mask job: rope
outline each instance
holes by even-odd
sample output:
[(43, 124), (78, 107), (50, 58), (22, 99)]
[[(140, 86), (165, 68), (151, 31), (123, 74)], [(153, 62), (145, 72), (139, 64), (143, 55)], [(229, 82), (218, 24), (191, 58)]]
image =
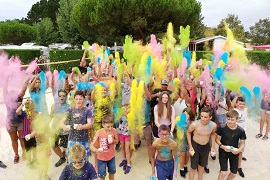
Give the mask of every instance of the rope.
[[(74, 60), (70, 60), (64, 61), (52, 62), (48, 63), (36, 64), (39, 66), (45, 65), (56, 64), (60, 64), (64, 63), (73, 62), (79, 61), (82, 59), (78, 59)], [(30, 64), (26, 65), (21, 65), (21, 67), (28, 67), (29, 65)], [(89, 58), (84, 58), (87, 59), (91, 59)]]

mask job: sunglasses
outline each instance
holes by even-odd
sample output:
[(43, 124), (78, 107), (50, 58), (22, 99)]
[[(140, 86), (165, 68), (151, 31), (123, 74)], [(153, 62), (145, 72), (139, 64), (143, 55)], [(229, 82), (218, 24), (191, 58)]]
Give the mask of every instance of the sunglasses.
[(66, 95), (60, 95), (57, 97), (64, 97), (65, 99)]

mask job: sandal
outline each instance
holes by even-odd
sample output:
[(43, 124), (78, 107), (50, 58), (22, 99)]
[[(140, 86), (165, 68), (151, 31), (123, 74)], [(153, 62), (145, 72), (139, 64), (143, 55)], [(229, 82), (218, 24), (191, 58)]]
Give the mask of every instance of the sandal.
[(263, 140), (268, 140), (268, 136), (264, 135), (262, 139)]
[(262, 137), (263, 135), (259, 133), (260, 134), (258, 134), (255, 136), (257, 139)]

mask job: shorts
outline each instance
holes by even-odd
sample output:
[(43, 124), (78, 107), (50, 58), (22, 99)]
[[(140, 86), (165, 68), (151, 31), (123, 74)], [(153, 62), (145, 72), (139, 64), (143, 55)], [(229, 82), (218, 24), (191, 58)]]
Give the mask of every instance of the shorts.
[(192, 146), (194, 150), (194, 152), (195, 152), (193, 156), (190, 156), (191, 164), (191, 168), (195, 170), (196, 168), (197, 170), (199, 164), (201, 166), (204, 167), (208, 164), (208, 158), (210, 150), (210, 146), (209, 141), (207, 144), (203, 145), (198, 144), (198, 143), (193, 140), (192, 141)]
[(119, 134), (119, 138), (120, 142), (130, 142), (130, 135), (127, 135)]
[(156, 169), (157, 173), (157, 178), (160, 180), (164, 180), (168, 179), (171, 180), (173, 179), (174, 167), (174, 159), (169, 160), (165, 161), (161, 161), (156, 159), (155, 162)]
[(84, 147), (86, 151), (86, 157), (83, 159), (88, 160), (88, 158), (91, 154), (89, 142), (87, 141), (68, 141), (68, 145), (67, 147), (66, 154), (68, 157), (68, 162), (71, 163), (74, 161), (69, 157), (69, 152), (71, 147), (76, 144), (81, 144), (83, 147), (84, 145)]
[(16, 123), (12, 124), (11, 122), (9, 129), (8, 127), (7, 129), (8, 132), (15, 131), (22, 131), (23, 129), (23, 123), (22, 122), (20, 123)]
[(114, 156), (111, 160), (107, 161), (98, 160), (98, 177), (101, 178), (105, 178), (106, 176), (106, 167), (108, 167), (108, 173), (111, 174), (115, 174), (116, 172), (115, 158)]
[(228, 160), (229, 158), (230, 167), (230, 171), (234, 174), (236, 174), (238, 169), (238, 159), (239, 155), (238, 154), (236, 155), (231, 153), (223, 152), (219, 152), (219, 156), (220, 170), (223, 171), (227, 171), (228, 169)]
[(67, 148), (68, 142), (68, 135), (58, 135), (55, 140), (54, 148), (59, 147)]
[(183, 140), (180, 148), (180, 152), (188, 152), (189, 149), (187, 141), (188, 140), (184, 140), (184, 142)]
[(218, 116), (218, 123), (223, 124), (227, 122), (227, 119), (225, 114), (216, 115)]
[(35, 148), (37, 146), (36, 143), (36, 139), (34, 138), (32, 138), (27, 141), (26, 142), (25, 138), (23, 138), (24, 140), (25, 147), (26, 151), (28, 151), (32, 148)]
[(150, 146), (153, 142), (154, 139), (153, 134), (152, 128), (150, 123), (147, 123), (143, 130), (143, 132), (147, 146)]

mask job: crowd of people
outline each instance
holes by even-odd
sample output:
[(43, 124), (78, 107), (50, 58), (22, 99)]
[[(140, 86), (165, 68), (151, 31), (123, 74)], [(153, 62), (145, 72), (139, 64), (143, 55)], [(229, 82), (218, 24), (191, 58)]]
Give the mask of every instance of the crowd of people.
[[(29, 168), (37, 168), (40, 178), (50, 179), (48, 175), (48, 160), (52, 150), (59, 158), (54, 167), (58, 167), (68, 162), (58, 179), (105, 179), (108, 172), (110, 180), (116, 179), (116, 166), (123, 167), (124, 174), (129, 174), (133, 167), (139, 165), (132, 162), (132, 156), (140, 146), (143, 139), (147, 146), (149, 165), (153, 170), (149, 173), (152, 179), (166, 180), (175, 178), (178, 174), (185, 179), (189, 171), (189, 179), (194, 179), (197, 171), (199, 180), (203, 179), (203, 172), (209, 173), (208, 158), (210, 157), (215, 161), (217, 157), (221, 168), (217, 179), (234, 179), (238, 173), (241, 177), (245, 177), (241, 164), (246, 159), (243, 155), (246, 137), (247, 121), (251, 112), (249, 105), (249, 98), (242, 87), (238, 90), (228, 88), (221, 78), (216, 78), (217, 73), (211, 73), (208, 65), (200, 61), (192, 65), (183, 65), (187, 60), (182, 61), (182, 67), (171, 67), (172, 61), (169, 56), (174, 52), (170, 48), (163, 54), (167, 59), (160, 62), (157, 73), (152, 70), (148, 70), (149, 62), (154, 66), (156, 62), (149, 56), (142, 58), (147, 65), (143, 67), (134, 63), (130, 67), (128, 62), (121, 61), (118, 54), (114, 57), (106, 52), (107, 60), (105, 64), (100, 57), (92, 59), (88, 65), (86, 57), (92, 51), (86, 48), (78, 67), (74, 67), (69, 75), (64, 72), (41, 72), (27, 79), (19, 95), (14, 99), (5, 99), (8, 115), (8, 130), (12, 143), (15, 164), (19, 163), (21, 158), (27, 161)], [(269, 92), (265, 91), (261, 94), (261, 99), (254, 98), (254, 103), (261, 108), (261, 115), (260, 131), (256, 138), (268, 139), (269, 126), (270, 98)], [(48, 111), (45, 93), (50, 86), (54, 97), (54, 103)], [(123, 159), (119, 165), (115, 162), (115, 153), (120, 147)], [(226, 64), (215, 68), (216, 72), (221, 69), (230, 72), (234, 67)], [(9, 98), (8, 83), (8, 78), (2, 96)], [(28, 87), (30, 94), (30, 98), (23, 98)], [(18, 152), (18, 139), (22, 149), (22, 157)], [(262, 134), (265, 120), (267, 124), (265, 135)], [(89, 156), (94, 155), (94, 162), (89, 162)], [(0, 160), (0, 167), (6, 168), (5, 164)], [(190, 168), (187, 167), (190, 160)]]

